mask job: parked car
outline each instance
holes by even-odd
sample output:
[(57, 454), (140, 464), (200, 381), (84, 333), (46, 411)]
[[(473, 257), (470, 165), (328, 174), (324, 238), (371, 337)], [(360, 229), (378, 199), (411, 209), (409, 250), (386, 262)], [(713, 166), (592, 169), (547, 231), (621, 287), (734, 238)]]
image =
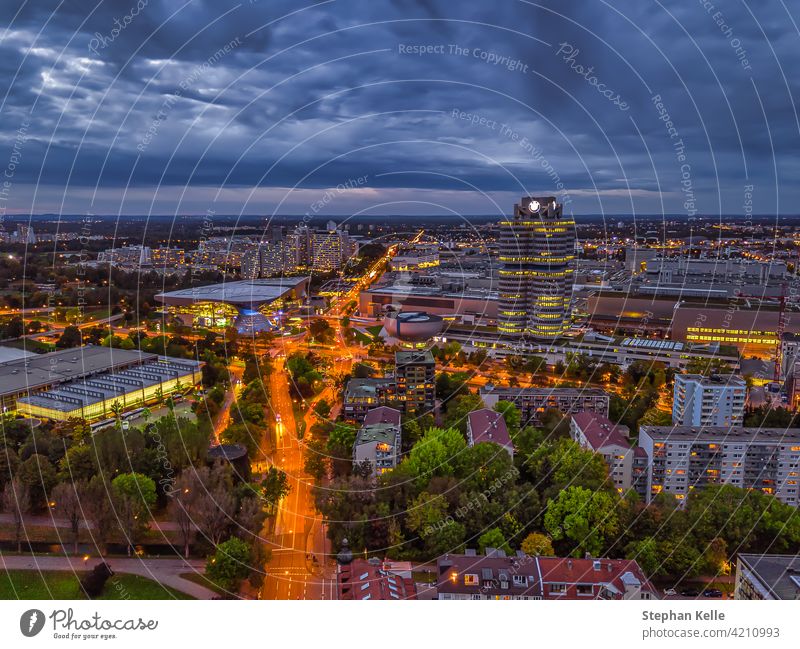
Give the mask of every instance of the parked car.
[(699, 596), (700, 593), (698, 589), (694, 588), (686, 588), (680, 591), (681, 596), (688, 597), (695, 597)]
[(677, 592), (675, 588), (668, 588), (664, 590), (664, 595), (667, 596), (676, 596)]
[(710, 589), (705, 589), (703, 592), (703, 596), (709, 598), (721, 598), (723, 594), (721, 590), (712, 588)]

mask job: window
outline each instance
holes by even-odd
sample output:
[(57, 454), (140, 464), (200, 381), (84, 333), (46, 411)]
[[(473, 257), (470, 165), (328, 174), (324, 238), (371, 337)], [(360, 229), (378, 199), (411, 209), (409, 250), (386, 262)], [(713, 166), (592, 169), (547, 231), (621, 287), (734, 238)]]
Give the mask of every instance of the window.
[(566, 593), (566, 584), (562, 583), (554, 583), (550, 585), (550, 593), (555, 594)]
[(514, 575), (513, 578), (513, 582), (514, 586), (527, 586), (527, 577), (524, 575)]
[(467, 586), (475, 586), (479, 585), (478, 574), (465, 574), (464, 579), (464, 584)]
[(580, 584), (576, 586), (577, 591), (577, 595), (582, 596), (593, 595), (593, 585)]

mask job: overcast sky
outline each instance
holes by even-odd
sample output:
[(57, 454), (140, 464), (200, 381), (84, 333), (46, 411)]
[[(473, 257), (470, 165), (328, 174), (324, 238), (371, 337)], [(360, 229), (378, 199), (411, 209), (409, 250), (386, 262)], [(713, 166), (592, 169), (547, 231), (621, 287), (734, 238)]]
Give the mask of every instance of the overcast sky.
[(443, 1), (335, 0), (313, 4), (273, 0), (122, 0), (111, 2), (3, 0), (0, 63), (3, 81), (0, 164), (4, 169), (3, 203), (9, 213), (200, 214), (204, 212), (258, 214), (500, 214), (525, 194), (557, 195), (573, 213), (713, 215), (742, 214), (750, 185), (755, 214), (800, 214), (798, 89), (800, 62), (800, 5), (786, 0), (643, 0)]

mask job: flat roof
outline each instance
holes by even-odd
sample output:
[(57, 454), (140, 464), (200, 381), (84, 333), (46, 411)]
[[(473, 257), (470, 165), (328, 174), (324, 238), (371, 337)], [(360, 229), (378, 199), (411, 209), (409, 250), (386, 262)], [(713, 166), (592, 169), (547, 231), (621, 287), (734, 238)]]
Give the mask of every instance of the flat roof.
[(125, 350), (99, 346), (88, 345), (82, 347), (74, 348), (43, 354), (38, 354), (0, 364), (0, 397), (17, 394), (30, 390), (35, 390), (48, 385), (77, 379), (88, 375), (110, 370), (117, 367), (139, 364), (156, 359), (157, 355), (134, 350)]
[(178, 290), (154, 295), (157, 301), (169, 306), (186, 306), (201, 302), (213, 302), (244, 306), (269, 303), (279, 299), (308, 280), (308, 277), (285, 277), (247, 280), (227, 282)]
[(60, 385), (56, 388), (18, 399), (19, 402), (50, 409), (66, 412), (131, 393), (177, 378), (183, 377), (198, 371), (202, 363), (194, 360), (162, 357), (156, 360), (121, 371), (102, 373), (83, 380), (77, 380)]
[(800, 599), (800, 555), (789, 555), (747, 554), (741, 553), (737, 556), (745, 564), (761, 583), (776, 599), (793, 600)]
[(753, 441), (778, 443), (800, 441), (800, 429), (731, 427), (691, 426), (641, 426), (641, 433), (647, 434), (651, 439), (666, 440), (680, 440), (697, 441), (701, 443), (711, 440), (722, 443), (733, 443)]
[(399, 427), (395, 424), (391, 423), (375, 423), (362, 426), (357, 433), (355, 444), (357, 446), (375, 442), (393, 445), (400, 431)]
[(435, 360), (431, 351), (429, 350), (422, 351), (399, 351), (395, 352), (395, 361), (396, 365), (419, 364), (435, 364)]

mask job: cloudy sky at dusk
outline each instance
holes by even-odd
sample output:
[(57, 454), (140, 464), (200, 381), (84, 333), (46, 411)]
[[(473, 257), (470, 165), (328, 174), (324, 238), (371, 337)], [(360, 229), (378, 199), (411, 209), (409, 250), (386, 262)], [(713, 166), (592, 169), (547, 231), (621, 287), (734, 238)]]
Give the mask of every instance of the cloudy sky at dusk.
[(302, 214), (329, 189), (342, 185), (320, 214), (498, 214), (524, 194), (557, 194), (573, 213), (712, 215), (742, 213), (746, 188), (752, 184), (755, 214), (798, 214), (800, 122), (796, 109), (800, 63), (800, 6), (785, 0), (633, 1), (498, 0), (494, 2), (332, 0), (328, 2), (189, 0), (122, 0), (102, 3), (4, 0), (0, 62), (3, 78), (0, 165), (5, 169), (7, 213), (186, 214), (198, 213)]

